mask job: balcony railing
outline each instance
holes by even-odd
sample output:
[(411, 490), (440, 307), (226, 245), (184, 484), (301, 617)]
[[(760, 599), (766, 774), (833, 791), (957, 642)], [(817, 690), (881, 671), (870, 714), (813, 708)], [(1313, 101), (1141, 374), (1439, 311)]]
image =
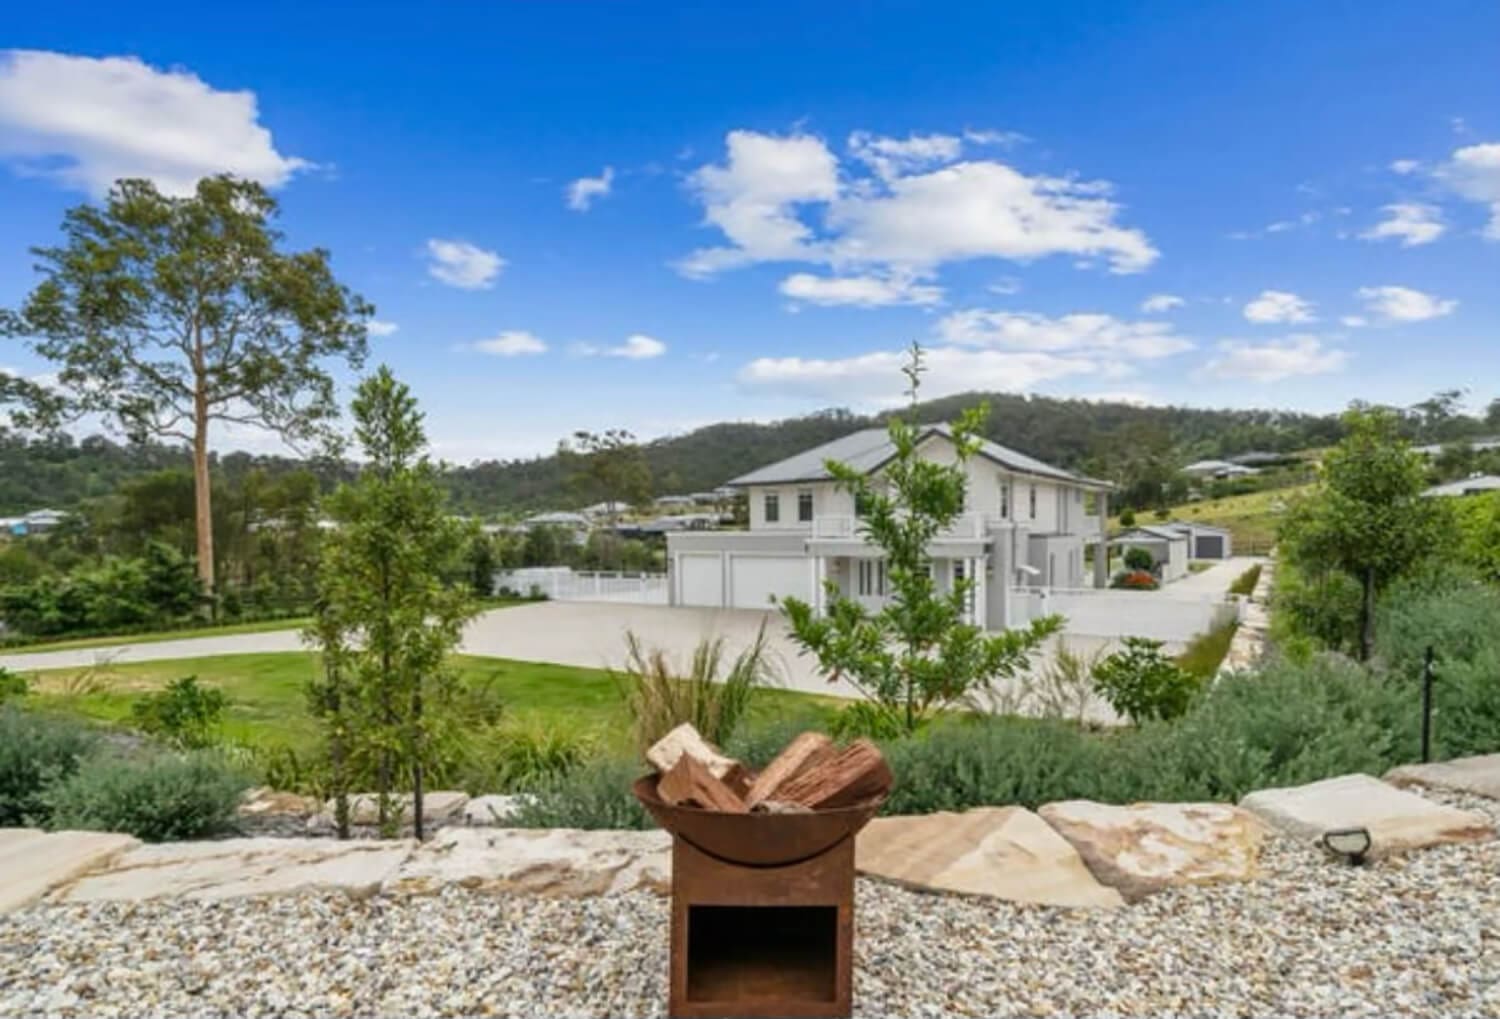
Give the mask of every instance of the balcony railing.
[[(984, 538), (993, 532), (1008, 527), (1010, 522), (998, 517), (975, 512), (962, 514), (950, 526), (939, 533), (938, 540), (975, 540)], [(814, 539), (854, 539), (860, 537), (860, 522), (857, 517), (844, 515), (822, 515), (814, 519), (812, 529)]]

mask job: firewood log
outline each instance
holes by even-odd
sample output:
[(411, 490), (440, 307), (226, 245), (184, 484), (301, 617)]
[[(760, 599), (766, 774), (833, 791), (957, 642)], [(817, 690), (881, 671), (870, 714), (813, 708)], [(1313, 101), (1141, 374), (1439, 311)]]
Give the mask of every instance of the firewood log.
[(786, 783), (799, 774), (813, 769), (834, 757), (838, 751), (826, 735), (816, 732), (804, 732), (787, 745), (781, 752), (755, 779), (744, 798), (747, 806), (753, 807), (764, 801), (777, 798), (777, 791)]
[(731, 758), (724, 756), (706, 742), (691, 723), (683, 723), (672, 730), (646, 751), (646, 759), (659, 772), (664, 774), (670, 770), (684, 753), (691, 755), (707, 766), (716, 778), (723, 779), (737, 763)]
[(868, 740), (860, 739), (851, 744), (825, 763), (803, 771), (778, 789), (776, 798), (784, 802), (797, 803), (813, 809), (831, 809), (850, 806), (883, 794), (890, 789), (894, 777), (877, 747)]
[(708, 767), (691, 754), (685, 753), (680, 755), (676, 763), (658, 779), (657, 793), (665, 802), (675, 805), (695, 805), (704, 809), (734, 813), (744, 813), (748, 811), (743, 801), (723, 782), (712, 774)]

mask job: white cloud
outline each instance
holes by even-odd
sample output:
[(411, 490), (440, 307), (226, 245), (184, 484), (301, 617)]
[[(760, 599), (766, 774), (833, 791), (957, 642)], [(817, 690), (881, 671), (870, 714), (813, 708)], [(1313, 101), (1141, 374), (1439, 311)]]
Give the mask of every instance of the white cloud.
[(1243, 315), (1249, 321), (1262, 324), (1273, 323), (1302, 323), (1315, 321), (1312, 303), (1290, 292), (1271, 290), (1263, 290), (1259, 297), (1244, 306)]
[(922, 135), (911, 134), (905, 139), (876, 136), (864, 131), (854, 131), (848, 139), (848, 147), (854, 157), (868, 166), (883, 178), (889, 179), (900, 174), (954, 161), (960, 156), (963, 141), (956, 136), (938, 134)]
[(972, 347), (986, 347), (1045, 352), (1088, 352), (1092, 354), (1145, 359), (1160, 358), (1192, 349), (1192, 341), (1175, 334), (1170, 323), (1121, 321), (1105, 314), (1075, 313), (1053, 318), (1035, 313), (970, 309), (947, 315), (937, 325), (937, 333), (947, 343)]
[(1392, 161), (1389, 166), (1390, 171), (1396, 174), (1405, 176), (1413, 174), (1420, 170), (1422, 165), (1418, 160), (1412, 159), (1400, 159)]
[(379, 320), (375, 319), (371, 319), (365, 324), (369, 335), (376, 337), (385, 337), (393, 335), (398, 331), (399, 327), (397, 323)]
[(782, 280), (778, 288), (782, 294), (791, 299), (819, 305), (850, 305), (867, 308), (901, 305), (933, 305), (941, 302), (944, 293), (940, 287), (916, 283), (910, 277), (896, 276), (884, 277), (873, 275), (833, 277), (823, 277), (807, 273), (796, 273)]
[(1108, 184), (1053, 177), (1028, 176), (1001, 162), (971, 160), (929, 172), (895, 178), (881, 191), (865, 194), (852, 192), (829, 208), (827, 223), (836, 236), (833, 256), (839, 261), (889, 264), (923, 272), (947, 262), (989, 257), (1027, 261), (1059, 253), (1105, 258), (1115, 273), (1127, 273), (1145, 270), (1159, 255), (1140, 230), (1122, 228), (1113, 221), (1120, 207), (1106, 197)]
[[(758, 390), (865, 406), (893, 406), (904, 402), (904, 382), (900, 370), (908, 355), (903, 351), (878, 351), (846, 358), (828, 359), (793, 357), (755, 359), (743, 367), (738, 376), (741, 384)], [(922, 396), (932, 398), (968, 391), (984, 390), (1025, 391), (1047, 381), (1082, 375), (1111, 375), (1111, 366), (1093, 359), (1039, 352), (1010, 352), (940, 347), (925, 351), (926, 372), (922, 380)]]
[(986, 289), (993, 293), (1006, 296), (1017, 294), (1022, 291), (1022, 283), (1019, 278), (1012, 276), (1003, 276), (987, 285)]
[(1368, 312), (1386, 323), (1423, 321), (1448, 315), (1454, 311), (1459, 303), (1455, 300), (1438, 298), (1417, 290), (1401, 286), (1361, 287), (1355, 294), (1365, 302)]
[(1020, 132), (988, 129), (972, 129), (964, 131), (963, 136), (964, 141), (976, 145), (984, 146), (988, 145), (1009, 148), (1022, 144), (1030, 140), (1028, 136)]
[(430, 260), (428, 268), (429, 275), (447, 285), (463, 289), (489, 289), (506, 264), (506, 260), (493, 251), (484, 249), (465, 241), (435, 238), (427, 240), (426, 249)]
[(1317, 375), (1341, 371), (1349, 358), (1345, 351), (1325, 348), (1318, 337), (1309, 335), (1294, 335), (1282, 340), (1260, 344), (1234, 341), (1225, 341), (1219, 345), (1219, 355), (1207, 362), (1202, 371), (1203, 375), (1211, 378), (1269, 383), (1296, 376)]
[(229, 172), (276, 188), (311, 163), (277, 152), (270, 131), (260, 124), (256, 96), (252, 91), (218, 91), (188, 70), (159, 70), (134, 57), (97, 58), (34, 50), (0, 50), (0, 157), (10, 161), (20, 173), (52, 178), (65, 186), (100, 196), (119, 178), (140, 177), (152, 180), (163, 193), (177, 196), (190, 195), (201, 177)]
[(575, 344), (570, 348), (573, 355), (586, 357), (599, 356), (620, 358), (632, 360), (645, 360), (662, 356), (667, 350), (667, 344), (646, 334), (632, 334), (621, 344), (605, 347), (584, 343)]
[(1155, 294), (1150, 296), (1141, 303), (1140, 310), (1147, 314), (1163, 313), (1185, 305), (1185, 300), (1179, 296), (1170, 294)]
[(1491, 240), (1500, 241), (1500, 142), (1467, 146), (1456, 150), (1451, 159), (1438, 170), (1436, 175), (1462, 197), (1488, 206), (1490, 218), (1483, 235)]
[(1420, 203), (1395, 203), (1382, 207), (1387, 217), (1370, 229), (1360, 234), (1361, 238), (1368, 240), (1398, 238), (1402, 247), (1420, 246), (1437, 240), (1446, 230), (1440, 209), (1432, 205)]
[(1340, 318), (1340, 323), (1346, 327), (1351, 328), (1361, 328), (1366, 326), (1370, 323), (1364, 316), (1354, 315), (1345, 315)]
[(739, 130), (727, 135), (728, 158), (724, 165), (706, 164), (691, 175), (688, 183), (705, 208), (705, 222), (721, 230), (731, 246), (697, 250), (678, 264), (685, 275), (700, 276), (761, 261), (821, 261), (810, 230), (798, 219), (794, 208), (804, 203), (832, 201), (838, 194), (838, 160), (820, 139), (803, 134), (780, 137)]
[(501, 331), (494, 337), (474, 342), (471, 346), (475, 351), (502, 357), (511, 357), (543, 354), (549, 346), (541, 339), (528, 331), (516, 330)]
[(607, 196), (611, 193), (615, 172), (612, 166), (606, 166), (598, 177), (584, 177), (576, 179), (569, 184), (566, 190), (567, 206), (574, 211), (587, 211), (595, 199)]
[(1309, 226), (1321, 220), (1321, 213), (1310, 211), (1301, 214), (1294, 219), (1277, 221), (1268, 224), (1264, 229), (1264, 233), (1271, 234), (1284, 232)]
[(720, 229), (729, 245), (696, 250), (677, 264), (681, 273), (699, 277), (755, 263), (779, 261), (830, 265), (845, 275), (852, 266), (925, 277), (947, 262), (989, 257), (1023, 261), (1059, 254), (1099, 258), (1117, 272), (1136, 272), (1150, 265), (1158, 254), (1143, 232), (1116, 224), (1120, 207), (1109, 199), (1110, 184), (1067, 177), (1029, 176), (1003, 163), (989, 160), (956, 162), (960, 140), (942, 134), (893, 139), (858, 133), (851, 137), (856, 162), (874, 163), (876, 172), (861, 174), (841, 164), (821, 139), (805, 134), (776, 136), (736, 130), (728, 135), (726, 163), (705, 165), (690, 175), (689, 186), (705, 209), (705, 222)]

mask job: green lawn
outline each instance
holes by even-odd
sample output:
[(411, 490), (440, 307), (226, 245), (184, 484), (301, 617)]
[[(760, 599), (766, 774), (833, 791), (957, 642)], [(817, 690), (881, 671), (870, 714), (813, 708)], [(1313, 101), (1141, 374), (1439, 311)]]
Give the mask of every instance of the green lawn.
[(214, 625), (130, 634), (123, 634), (71, 639), (31, 644), (20, 644), (3, 648), (3, 653), (21, 654), (59, 650), (99, 648), (128, 644), (141, 644), (183, 639), (266, 632), (302, 628), (309, 621), (307, 617), (291, 617), (281, 619)]
[[(200, 683), (222, 689), (229, 699), (224, 735), (234, 741), (263, 746), (284, 745), (302, 751), (314, 747), (318, 729), (305, 707), (304, 688), (315, 667), (315, 656), (301, 651), (120, 664), (99, 668), (46, 670), (30, 674), (32, 693), (26, 699), (38, 709), (78, 715), (109, 724), (128, 720), (133, 699), (180, 677), (194, 674)], [(627, 723), (614, 682), (605, 671), (548, 664), (455, 655), (454, 662), (464, 680), (493, 684), (511, 717), (593, 733), (604, 747), (628, 750)], [(832, 714), (839, 700), (769, 688), (752, 702), (750, 720), (763, 720), (790, 715)]]
[[(214, 624), (192, 627), (61, 640), (38, 643), (16, 644), (0, 648), (0, 653), (20, 654), (61, 650), (70, 650), (152, 643), (173, 640), (267, 632), (303, 628), (310, 620), (308, 616), (237, 623)], [(482, 610), (507, 607), (527, 603), (526, 599), (496, 597), (482, 600)]]

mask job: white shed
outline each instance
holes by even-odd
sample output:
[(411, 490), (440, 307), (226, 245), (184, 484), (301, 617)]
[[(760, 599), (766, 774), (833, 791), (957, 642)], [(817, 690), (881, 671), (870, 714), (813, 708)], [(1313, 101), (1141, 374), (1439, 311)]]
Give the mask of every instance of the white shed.
[(1142, 548), (1151, 553), (1161, 582), (1168, 583), (1187, 575), (1190, 555), (1190, 545), (1189, 536), (1181, 530), (1168, 526), (1143, 525), (1128, 530), (1110, 541), (1110, 546), (1117, 549)]

